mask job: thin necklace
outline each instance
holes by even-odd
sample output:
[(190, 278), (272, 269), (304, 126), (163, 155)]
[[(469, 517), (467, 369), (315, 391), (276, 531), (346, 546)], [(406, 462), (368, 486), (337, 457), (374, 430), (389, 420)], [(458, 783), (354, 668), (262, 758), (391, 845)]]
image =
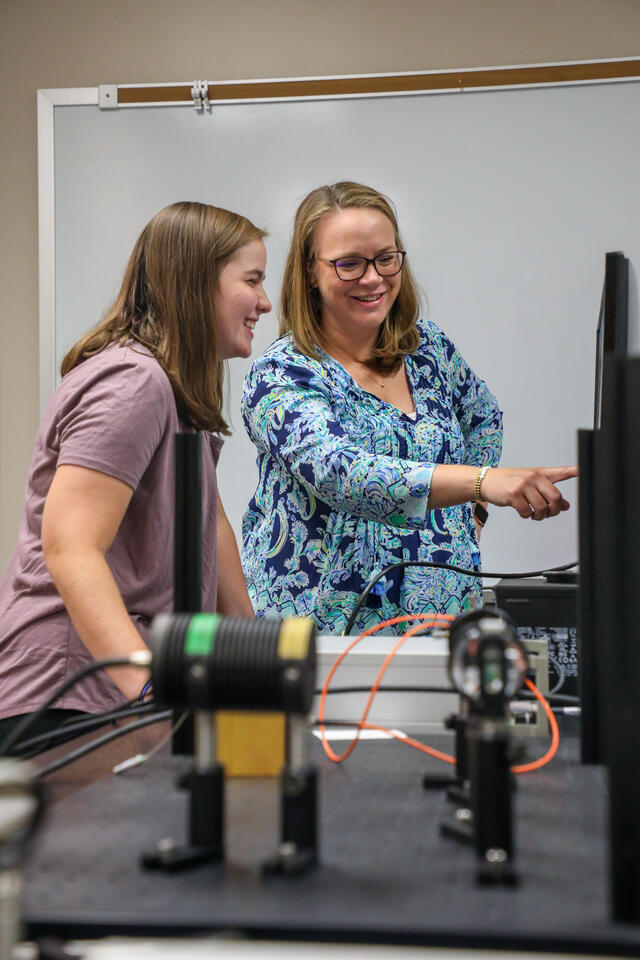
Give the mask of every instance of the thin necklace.
[[(387, 381), (381, 381), (375, 377), (375, 374), (373, 374), (374, 381), (379, 387), (383, 389), (386, 387)], [(371, 374), (372, 374), (371, 368), (367, 367), (367, 371)], [(362, 365), (367, 366), (358, 361), (356, 361)]]
[[(356, 358), (349, 358), (346, 362), (356, 363), (361, 367), (365, 367), (368, 374), (372, 375), (374, 383), (381, 388), (385, 389), (387, 383), (376, 378), (371, 369), (364, 361), (357, 360)], [(330, 354), (332, 356), (346, 369), (345, 362), (340, 360), (337, 356)]]
[[(386, 385), (385, 382), (375, 378), (375, 375), (373, 375), (373, 382), (378, 386), (383, 389), (384, 389)], [(370, 368), (367, 367), (367, 372), (371, 375), (372, 372)]]

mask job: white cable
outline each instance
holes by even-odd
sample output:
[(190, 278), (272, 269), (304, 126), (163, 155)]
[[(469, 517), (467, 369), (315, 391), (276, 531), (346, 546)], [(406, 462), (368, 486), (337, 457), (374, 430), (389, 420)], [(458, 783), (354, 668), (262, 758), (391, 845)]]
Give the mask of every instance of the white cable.
[(139, 753), (116, 765), (113, 769), (113, 774), (118, 774), (143, 763), (155, 756), (165, 745), (174, 734), (184, 723), (188, 715), (188, 711), (184, 711), (176, 722), (162, 739), (147, 753)]

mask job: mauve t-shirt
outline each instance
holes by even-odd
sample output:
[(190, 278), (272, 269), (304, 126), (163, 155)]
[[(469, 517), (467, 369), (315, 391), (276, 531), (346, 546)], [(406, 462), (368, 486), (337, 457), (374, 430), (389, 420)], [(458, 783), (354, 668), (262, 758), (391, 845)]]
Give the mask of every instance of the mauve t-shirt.
[[(170, 382), (157, 361), (142, 347), (131, 342), (123, 347), (113, 344), (67, 373), (49, 404), (36, 438), (17, 544), (0, 584), (0, 718), (35, 711), (70, 674), (92, 659), (73, 626), (44, 563), (40, 530), (44, 504), (56, 468), (65, 463), (94, 469), (127, 483), (134, 492), (106, 558), (135, 627), (146, 641), (151, 620), (158, 612), (171, 610), (173, 592), (174, 435), (181, 430)], [(216, 532), (217, 504), (216, 464), (223, 440), (205, 433), (202, 479), (202, 610), (216, 610)], [(104, 671), (97, 671), (70, 689), (54, 706), (95, 713), (120, 705), (126, 699)]]

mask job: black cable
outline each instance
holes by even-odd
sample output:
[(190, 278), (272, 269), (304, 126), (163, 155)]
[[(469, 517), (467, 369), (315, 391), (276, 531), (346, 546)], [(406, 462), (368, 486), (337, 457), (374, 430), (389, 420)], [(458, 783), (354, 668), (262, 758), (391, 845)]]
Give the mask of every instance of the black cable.
[[(381, 693), (435, 693), (449, 694), (458, 692), (455, 688), (451, 687), (425, 686), (380, 686), (376, 692)], [(327, 695), (336, 694), (370, 693), (372, 688), (364, 686), (362, 687), (351, 687), (331, 688), (327, 690)], [(322, 689), (317, 689), (314, 695), (321, 695)]]
[(133, 666), (129, 657), (116, 657), (90, 662), (70, 676), (45, 702), (37, 711), (24, 717), (5, 738), (0, 747), (0, 756), (4, 756), (34, 724), (53, 704), (64, 693), (83, 678), (99, 669), (114, 666)]
[[(557, 694), (541, 694), (549, 703), (555, 703), (559, 705), (580, 705), (581, 702), (579, 697), (570, 695)], [(522, 688), (514, 699), (536, 700), (535, 695), (530, 691)]]
[(514, 573), (494, 573), (475, 570), (470, 570), (453, 565), (428, 561), (399, 561), (388, 566), (378, 573), (367, 585), (358, 598), (344, 631), (343, 635), (349, 635), (355, 622), (357, 615), (372, 589), (381, 578), (392, 571), (409, 567), (426, 567), (449, 570), (461, 574), (483, 579), (521, 579), (541, 576), (546, 573), (565, 571), (578, 565), (578, 560), (556, 567), (548, 567), (542, 570)]
[(98, 714), (82, 719), (74, 718), (67, 720), (57, 728), (16, 744), (13, 748), (12, 756), (25, 756), (29, 759), (63, 742), (68, 742), (105, 725), (133, 716), (141, 716), (149, 714), (160, 709), (152, 702), (135, 705), (126, 705), (119, 709)]
[[(121, 706), (109, 712), (115, 712), (138, 705), (143, 701), (140, 701), (138, 695), (135, 698), (124, 701)], [(59, 727), (63, 727), (78, 721), (78, 717), (72, 716), (62, 721)], [(95, 714), (91, 716), (101, 716), (104, 714)]]
[(113, 740), (149, 725), (171, 719), (173, 711), (167, 710), (149, 717), (145, 717), (126, 726), (112, 731), (81, 747), (69, 754), (57, 760), (35, 772), (34, 779), (39, 780), (81, 758), (96, 749), (107, 744)]
[(330, 720), (325, 718), (321, 721), (319, 718), (315, 718), (310, 721), (310, 727), (348, 727), (359, 728), (359, 721), (351, 719), (347, 720)]
[[(424, 686), (386, 686), (378, 688), (377, 693), (419, 693), (442, 694), (456, 694), (460, 692), (452, 687)], [(550, 692), (543, 695), (548, 702), (560, 705), (580, 705), (580, 698), (576, 696), (564, 695)], [(327, 689), (327, 695), (336, 694), (346, 694), (371, 693), (371, 687), (364, 686), (360, 687), (349, 687), (331, 688)], [(535, 695), (528, 690), (523, 688), (518, 693), (514, 699), (536, 700)], [(314, 695), (318, 696), (322, 694), (322, 689), (316, 689)]]

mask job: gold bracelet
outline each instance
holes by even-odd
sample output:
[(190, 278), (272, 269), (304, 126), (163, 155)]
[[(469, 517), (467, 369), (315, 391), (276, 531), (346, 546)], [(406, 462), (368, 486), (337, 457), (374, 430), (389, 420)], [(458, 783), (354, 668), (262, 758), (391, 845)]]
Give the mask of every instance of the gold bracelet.
[(481, 468), (475, 479), (474, 484), (474, 497), (475, 501), (481, 500), (481, 486), (484, 479), (486, 475), (491, 468), (490, 466), (486, 465)]

